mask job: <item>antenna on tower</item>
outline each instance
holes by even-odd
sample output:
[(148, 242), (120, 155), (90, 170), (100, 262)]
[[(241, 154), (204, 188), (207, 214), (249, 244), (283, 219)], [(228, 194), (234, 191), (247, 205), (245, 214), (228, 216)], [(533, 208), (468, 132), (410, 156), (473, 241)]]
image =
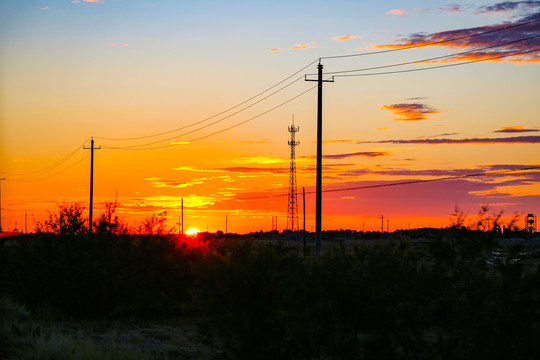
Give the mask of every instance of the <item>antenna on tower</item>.
[(291, 148), (290, 163), (289, 182), (288, 201), (287, 224), (287, 230), (297, 231), (299, 229), (298, 214), (297, 184), (296, 177), (296, 170), (295, 147), (301, 143), (295, 140), (295, 134), (299, 131), (299, 127), (294, 127), (294, 114), (292, 117), (292, 125), (288, 127), (288, 131), (289, 131), (291, 135), (291, 139), (288, 143)]

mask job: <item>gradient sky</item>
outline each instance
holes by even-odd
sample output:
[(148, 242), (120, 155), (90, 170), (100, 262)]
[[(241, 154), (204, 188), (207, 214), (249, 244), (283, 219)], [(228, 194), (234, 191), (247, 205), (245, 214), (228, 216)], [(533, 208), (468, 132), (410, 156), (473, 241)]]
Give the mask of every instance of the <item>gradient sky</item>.
[[(335, 82), (324, 84), (323, 189), (330, 190), (540, 166), (540, 51), (540, 1), (469, 1), (465, 3), (438, 1), (264, 1), (26, 0), (0, 1), (0, 166), (3, 230), (23, 229), (27, 213), (29, 231), (61, 202), (79, 202), (88, 208), (90, 159), (88, 147), (90, 136), (101, 149), (95, 152), (94, 202), (96, 214), (117, 195), (120, 216), (131, 225), (155, 212), (167, 211), (168, 225), (174, 227), (180, 214), (180, 198), (185, 200), (185, 226), (211, 231), (224, 230), (226, 214), (230, 232), (272, 230), (272, 217), (277, 216), (280, 231), (285, 227), (290, 148), (287, 143), (293, 114), (300, 145), (296, 148), (298, 186), (306, 188), (306, 229), (314, 229), (314, 201), (316, 138), (316, 99), (315, 82), (304, 82), (303, 75), (316, 73), (316, 60), (322, 56), (326, 79), (336, 72)], [(490, 205), (490, 213), (540, 213), (540, 171), (534, 170), (411, 185), (332, 192), (323, 195), (323, 229), (380, 229), (380, 214), (390, 221), (390, 229), (428, 226), (445, 227), (456, 205), (473, 218), (482, 204)], [(362, 76), (339, 76), (444, 66), (433, 70)], [(421, 61), (415, 64), (358, 72), (344, 71)], [(434, 42), (438, 45), (401, 50), (405, 47)], [(254, 99), (250, 99), (294, 74), (286, 81)], [(499, 29), (528, 22), (522, 26)], [(370, 54), (347, 57), (332, 56)]]

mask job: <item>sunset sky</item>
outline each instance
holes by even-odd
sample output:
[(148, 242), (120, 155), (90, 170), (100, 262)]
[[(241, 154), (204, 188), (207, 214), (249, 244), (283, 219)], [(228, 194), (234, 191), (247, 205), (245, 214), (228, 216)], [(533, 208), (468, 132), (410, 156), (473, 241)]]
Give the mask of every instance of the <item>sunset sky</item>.
[(540, 169), (398, 186), (363, 188), (369, 186), (540, 166), (540, 1), (469, 1), (462, 3), (431, 0), (417, 1), (329, 1), (27, 0), (0, 1), (0, 145), (1, 211), (3, 230), (23, 229), (27, 213), (29, 231), (61, 202), (79, 202), (88, 209), (90, 166), (90, 137), (95, 140), (94, 196), (95, 216), (117, 196), (120, 216), (132, 225), (152, 214), (167, 211), (168, 225), (176, 229), (183, 197), (185, 209), (185, 228), (224, 232), (227, 215), (229, 232), (271, 231), (273, 217), (278, 216), (278, 230), (286, 226), (291, 121), (301, 130), (295, 135), (300, 144), (296, 149), (298, 190), (306, 189), (306, 230), (315, 229), (316, 82), (303, 81), (305, 75), (314, 80), (319, 57), (327, 79), (334, 75), (334, 83), (324, 83), (323, 128), (323, 190), (357, 188), (361, 189), (323, 193), (323, 229), (380, 230), (380, 215), (389, 220), (390, 230), (429, 226), (445, 228), (456, 205), (472, 217), (487, 203), (492, 213), (540, 214)]

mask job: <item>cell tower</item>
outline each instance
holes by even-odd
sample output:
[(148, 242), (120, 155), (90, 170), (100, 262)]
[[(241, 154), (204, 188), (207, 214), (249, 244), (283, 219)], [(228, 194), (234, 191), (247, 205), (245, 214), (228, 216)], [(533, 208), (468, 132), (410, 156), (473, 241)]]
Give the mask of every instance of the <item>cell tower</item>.
[(295, 140), (295, 134), (299, 131), (299, 127), (294, 127), (294, 115), (292, 121), (292, 126), (287, 127), (291, 135), (291, 139), (288, 143), (291, 149), (290, 162), (289, 184), (288, 199), (287, 227), (288, 231), (289, 230), (295, 231), (299, 229), (298, 214), (297, 184), (296, 179), (296, 170), (295, 147), (301, 143)]

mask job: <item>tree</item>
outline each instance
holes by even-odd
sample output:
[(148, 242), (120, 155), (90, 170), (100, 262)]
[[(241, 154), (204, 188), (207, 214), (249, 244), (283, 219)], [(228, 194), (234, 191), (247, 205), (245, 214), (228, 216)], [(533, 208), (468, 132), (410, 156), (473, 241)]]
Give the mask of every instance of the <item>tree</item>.
[(35, 231), (39, 233), (53, 233), (63, 235), (76, 235), (84, 233), (87, 231), (87, 220), (83, 215), (84, 207), (78, 203), (70, 204), (63, 203), (58, 205), (58, 213), (53, 213), (49, 212), (49, 218), (42, 223), (37, 221)]
[(101, 213), (95, 221), (94, 224), (97, 233), (127, 234), (128, 230), (127, 226), (121, 221), (116, 213), (117, 205), (117, 199), (113, 202), (109, 202), (105, 204), (105, 211)]

